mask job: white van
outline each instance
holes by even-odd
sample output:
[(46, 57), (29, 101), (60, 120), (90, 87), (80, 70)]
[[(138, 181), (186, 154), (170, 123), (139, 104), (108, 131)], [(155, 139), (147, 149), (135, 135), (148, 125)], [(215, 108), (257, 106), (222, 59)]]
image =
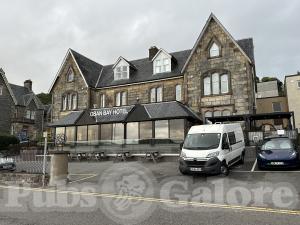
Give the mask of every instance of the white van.
[(179, 169), (182, 174), (186, 174), (196, 172), (211, 174), (222, 174), (227, 176), (229, 173), (229, 167), (238, 162), (244, 163), (245, 148), (244, 137), (240, 124), (237, 123), (233, 124), (223, 124), (201, 125), (191, 127), (184, 142), (179, 161)]

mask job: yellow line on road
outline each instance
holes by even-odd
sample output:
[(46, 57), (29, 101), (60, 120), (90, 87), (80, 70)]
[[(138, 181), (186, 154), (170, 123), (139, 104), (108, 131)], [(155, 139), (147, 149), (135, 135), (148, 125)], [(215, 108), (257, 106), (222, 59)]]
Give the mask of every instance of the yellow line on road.
[(38, 192), (52, 193), (61, 194), (67, 194), (87, 196), (91, 196), (103, 198), (122, 199), (133, 200), (138, 201), (149, 202), (160, 203), (164, 203), (176, 205), (182, 205), (198, 207), (213, 208), (227, 209), (236, 210), (246, 211), (259, 212), (263, 212), (279, 214), (296, 215), (300, 216), (300, 210), (292, 210), (258, 207), (245, 206), (233, 205), (219, 204), (209, 203), (197, 202), (187, 201), (183, 201), (168, 199), (155, 198), (130, 196), (114, 194), (106, 193), (87, 192), (75, 191), (61, 190), (37, 188), (22, 187), (12, 186), (4, 186), (0, 185), (0, 189), (10, 189), (27, 191)]

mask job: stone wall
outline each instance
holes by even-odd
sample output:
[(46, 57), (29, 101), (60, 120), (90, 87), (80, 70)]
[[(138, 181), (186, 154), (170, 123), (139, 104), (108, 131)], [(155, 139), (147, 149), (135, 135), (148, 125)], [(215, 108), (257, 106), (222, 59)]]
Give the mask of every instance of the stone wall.
[(296, 129), (297, 127), (299, 132), (300, 132), (300, 89), (298, 86), (298, 81), (300, 81), (300, 74), (297, 75), (287, 76), (286, 75), (285, 83), (288, 102), (289, 111), (293, 111), (295, 116)]
[(3, 86), (3, 91), (1, 96), (0, 94), (0, 133), (9, 134), (10, 134), (11, 128), (11, 114), (14, 110), (14, 104), (13, 100), (5, 83), (1, 75), (0, 78), (0, 85)]
[[(255, 101), (254, 96), (254, 87), (252, 66), (244, 55), (219, 25), (213, 20), (211, 20), (195, 51), (190, 60), (184, 73), (186, 100), (189, 106), (193, 109), (203, 114), (207, 111), (224, 110), (230, 110), (231, 114), (248, 114), (254, 111), (253, 106)], [(203, 96), (203, 75), (213, 70), (218, 71), (227, 71), (229, 75), (229, 93), (224, 95)], [(208, 52), (209, 45), (215, 40), (220, 43), (221, 49), (221, 56), (216, 58), (209, 58)]]
[(173, 101), (176, 99), (175, 90), (175, 85), (183, 83), (183, 78), (175, 78), (173, 79), (164, 80), (153, 82), (143, 83), (118, 87), (105, 88), (98, 90), (93, 90), (91, 94), (91, 99), (92, 105), (96, 104), (96, 108), (100, 106), (100, 95), (105, 93), (106, 99), (106, 107), (110, 107), (115, 106), (115, 97), (116, 93), (126, 91), (127, 93), (127, 104), (130, 105), (136, 104), (138, 98), (140, 103), (150, 103), (150, 89), (154, 87), (163, 87), (163, 101)]
[[(78, 94), (78, 105), (77, 109), (80, 110), (85, 109), (89, 107), (89, 90), (85, 83), (84, 79), (81, 75), (79, 70), (70, 54), (66, 60), (66, 62), (63, 66), (60, 75), (57, 80), (51, 92), (53, 97), (52, 101), (53, 105), (52, 115), (53, 121), (55, 121), (64, 116), (70, 113), (70, 111), (62, 111), (62, 95), (68, 92), (77, 92)], [(73, 69), (74, 73), (74, 81), (72, 82), (67, 82), (67, 73), (70, 67)]]

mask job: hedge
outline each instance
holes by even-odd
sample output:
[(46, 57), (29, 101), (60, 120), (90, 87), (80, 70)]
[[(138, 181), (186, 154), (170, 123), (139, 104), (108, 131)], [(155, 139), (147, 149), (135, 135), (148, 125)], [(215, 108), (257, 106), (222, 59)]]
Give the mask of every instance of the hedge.
[(0, 134), (0, 150), (7, 150), (10, 145), (15, 145), (19, 144), (19, 139), (17, 137), (10, 135), (6, 135)]

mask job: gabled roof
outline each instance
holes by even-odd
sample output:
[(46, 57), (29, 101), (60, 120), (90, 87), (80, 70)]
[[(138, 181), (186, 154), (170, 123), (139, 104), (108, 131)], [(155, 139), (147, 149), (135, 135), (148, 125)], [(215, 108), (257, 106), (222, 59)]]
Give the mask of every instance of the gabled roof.
[(14, 96), (15, 96), (16, 100), (16, 105), (25, 106), (25, 107), (29, 105), (33, 99), (38, 109), (44, 109), (44, 106), (34, 93), (27, 88), (25, 87), (13, 84), (9, 84), (9, 86), (10, 86)]
[(56, 82), (59, 77), (69, 55), (70, 56), (71, 56), (79, 70), (82, 77), (87, 87), (95, 87), (100, 75), (103, 68), (104, 67), (100, 64), (90, 59), (75, 51), (71, 49), (68, 49), (66, 56), (65, 56), (63, 61), (58, 72), (57, 73), (55, 78), (49, 90), (49, 94), (51, 92)]
[(171, 55), (166, 51), (164, 49), (160, 48), (159, 50), (151, 60), (153, 62), (158, 55), (162, 52), (171, 57), (173, 56)]
[(181, 70), (189, 55), (192, 50), (183, 50), (185, 51), (174, 52), (169, 54), (176, 59), (176, 63), (172, 67), (172, 72), (161, 73), (153, 75), (153, 63), (147, 58), (129, 61), (129, 62), (135, 66), (136, 70), (131, 71), (129, 79), (123, 80), (114, 80), (113, 71), (113, 65), (108, 65), (103, 67), (103, 72), (102, 70), (101, 76), (96, 87), (97, 88), (102, 88), (120, 85), (124, 85), (142, 82), (146, 82), (153, 81), (161, 79), (166, 79), (175, 77), (182, 76)]
[(128, 62), (128, 65), (135, 69), (136, 69), (134, 65), (129, 61), (124, 58), (125, 57), (120, 56), (117, 60), (115, 64), (113, 66), (113, 70), (121, 60), (124, 60), (127, 64)]
[[(220, 22), (213, 13), (211, 13), (205, 25), (197, 39), (187, 60), (184, 66), (183, 65), (182, 73), (183, 73), (188, 64), (197, 48), (205, 33), (205, 32), (209, 25), (212, 20), (214, 20), (228, 36), (231, 40), (246, 58), (250, 63), (254, 64), (254, 63), (245, 51), (232, 36)], [(247, 45), (250, 43), (245, 44), (246, 42), (247, 41), (243, 42), (242, 39), (240, 44), (246, 49), (250, 50), (250, 45)], [(254, 60), (254, 55), (252, 52), (250, 55), (252, 54)], [(252, 43), (252, 51), (253, 49), (253, 41)], [(248, 39), (247, 43), (249, 41)], [(245, 40), (247, 40), (246, 38)]]
[(7, 87), (10, 94), (15, 104), (17, 104), (17, 100), (12, 90), (10, 85), (9, 84), (7, 79), (5, 75), (5, 73), (1, 67), (0, 69), (0, 74), (2, 77), (6, 86)]

